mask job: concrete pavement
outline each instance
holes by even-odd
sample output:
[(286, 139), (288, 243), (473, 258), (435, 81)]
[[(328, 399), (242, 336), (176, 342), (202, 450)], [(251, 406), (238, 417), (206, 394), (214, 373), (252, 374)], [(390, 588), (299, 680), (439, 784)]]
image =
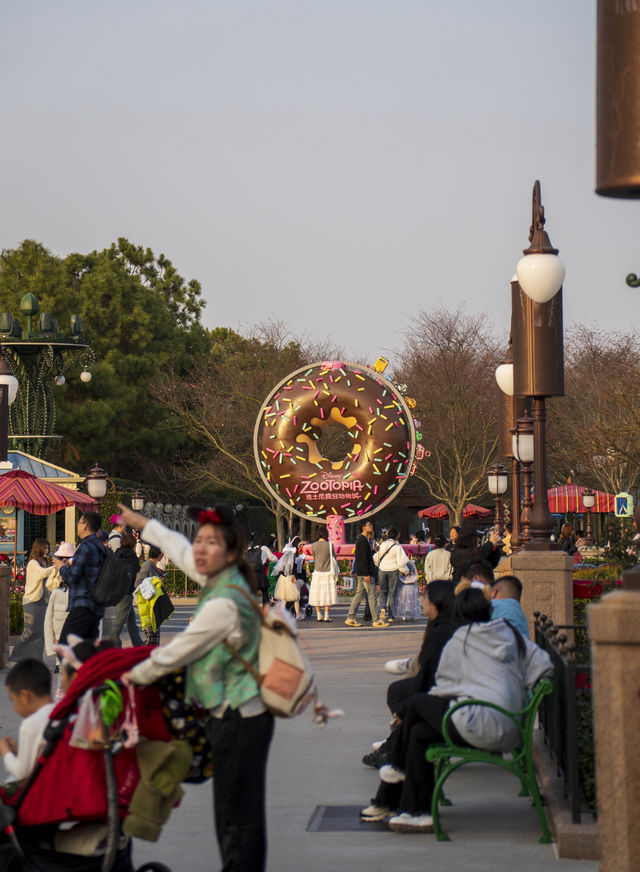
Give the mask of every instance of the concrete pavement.
[[(447, 782), (447, 794), (455, 805), (442, 811), (443, 825), (453, 841), (438, 843), (433, 835), (400, 835), (376, 825), (359, 824), (355, 811), (368, 804), (378, 785), (377, 771), (363, 767), (360, 761), (373, 742), (385, 736), (389, 719), (384, 696), (390, 677), (382, 670), (386, 658), (412, 655), (418, 649), (424, 625), (393, 625), (389, 630), (347, 629), (342, 622), (347, 609), (338, 607), (332, 624), (303, 623), (300, 628), (316, 669), (322, 699), (331, 707), (344, 708), (346, 715), (320, 731), (313, 723), (309, 713), (277, 723), (268, 770), (269, 872), (324, 872), (328, 869), (357, 870), (429, 869), (433, 872), (512, 872), (538, 872), (541, 866), (571, 872), (597, 872), (597, 862), (557, 859), (552, 845), (540, 845), (537, 818), (528, 800), (519, 797), (517, 780), (495, 767), (467, 766)], [(161, 860), (177, 872), (203, 872), (220, 868), (212, 822), (210, 784), (195, 786), (187, 785), (185, 799), (173, 813), (157, 844), (136, 841), (134, 856), (137, 864), (153, 859)], [(17, 734), (18, 721), (4, 692), (0, 690), (0, 734)], [(191, 606), (180, 607), (164, 633), (165, 640), (186, 623)], [(317, 830), (327, 818), (321, 807), (334, 806), (341, 829)], [(313, 817), (315, 832), (306, 829)]]

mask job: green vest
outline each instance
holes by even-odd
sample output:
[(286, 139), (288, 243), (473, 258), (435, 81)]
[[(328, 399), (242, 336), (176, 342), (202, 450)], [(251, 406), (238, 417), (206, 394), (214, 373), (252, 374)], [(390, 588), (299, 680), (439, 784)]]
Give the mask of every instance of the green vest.
[[(238, 659), (231, 654), (221, 641), (198, 660), (187, 666), (186, 697), (205, 709), (214, 709), (226, 700), (233, 710), (260, 693), (255, 680)], [(237, 652), (257, 670), (261, 623), (258, 616), (242, 594), (232, 589), (231, 585), (239, 586), (249, 592), (249, 588), (240, 571), (234, 566), (221, 572), (213, 586), (202, 589), (196, 615), (209, 599), (224, 597), (232, 599), (238, 609), (245, 641)]]

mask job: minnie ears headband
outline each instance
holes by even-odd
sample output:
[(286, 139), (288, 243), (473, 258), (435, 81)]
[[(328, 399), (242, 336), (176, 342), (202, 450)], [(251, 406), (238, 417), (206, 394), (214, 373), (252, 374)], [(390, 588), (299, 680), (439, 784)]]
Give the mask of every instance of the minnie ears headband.
[(225, 523), (220, 515), (217, 511), (213, 510), (203, 510), (198, 513), (198, 524), (203, 525), (209, 523), (216, 525)]

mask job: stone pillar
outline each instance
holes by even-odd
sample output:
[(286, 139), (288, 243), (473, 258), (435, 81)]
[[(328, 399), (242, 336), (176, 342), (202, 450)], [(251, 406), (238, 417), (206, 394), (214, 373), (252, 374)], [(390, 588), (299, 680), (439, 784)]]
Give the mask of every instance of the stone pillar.
[(530, 638), (534, 639), (534, 612), (537, 611), (548, 616), (557, 625), (573, 625), (573, 588), (572, 583), (574, 562), (572, 557), (560, 550), (550, 551), (529, 551), (523, 550), (501, 560), (495, 571), (496, 578), (503, 575), (512, 574), (518, 577), (523, 585), (521, 605), (529, 623)]
[(64, 539), (65, 541), (74, 543), (76, 540), (76, 511), (75, 506), (71, 506), (64, 509), (65, 513), (65, 534)]
[(0, 564), (0, 669), (4, 669), (8, 663), (9, 657), (10, 605), (10, 586), (11, 574), (9, 566), (5, 564)]
[(46, 516), (46, 538), (50, 545), (51, 553), (55, 550), (56, 542), (56, 514), (54, 513)]
[(640, 743), (637, 738), (640, 721), (640, 568), (636, 567), (623, 575), (623, 589), (608, 594), (588, 609), (592, 650), (595, 748), (599, 839), (602, 858), (600, 872), (637, 872), (640, 862)]

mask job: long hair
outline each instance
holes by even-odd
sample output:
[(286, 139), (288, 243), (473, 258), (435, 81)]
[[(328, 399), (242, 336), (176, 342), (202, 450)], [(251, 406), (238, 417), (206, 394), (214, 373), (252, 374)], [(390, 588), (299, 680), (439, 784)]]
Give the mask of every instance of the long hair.
[(46, 556), (48, 555), (50, 547), (48, 540), (41, 538), (37, 538), (33, 542), (29, 558), (29, 560), (35, 560), (42, 565), (46, 564)]
[(213, 510), (219, 517), (219, 523), (208, 519), (200, 523), (200, 514), (206, 510), (198, 506), (190, 506), (188, 510), (189, 515), (199, 521), (201, 527), (207, 524), (212, 524), (220, 530), (228, 552), (233, 555), (233, 561), (244, 578), (253, 593), (257, 593), (257, 580), (253, 569), (246, 559), (247, 543), (247, 537), (244, 527), (237, 521), (232, 507), (226, 503), (217, 503)]
[[(449, 580), (434, 580), (428, 584), (425, 595), (428, 599), (438, 610), (438, 619), (448, 622), (451, 622), (452, 607), (455, 599), (453, 582)], [(424, 644), (433, 628), (433, 623), (429, 621), (424, 633), (422, 645)]]

